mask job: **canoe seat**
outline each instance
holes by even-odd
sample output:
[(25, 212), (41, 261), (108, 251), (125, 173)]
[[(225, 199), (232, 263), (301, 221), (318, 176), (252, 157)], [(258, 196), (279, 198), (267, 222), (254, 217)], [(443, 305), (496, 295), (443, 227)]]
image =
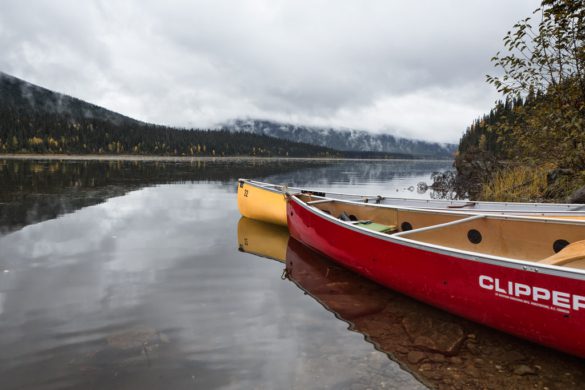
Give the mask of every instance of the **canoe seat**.
[(370, 221), (357, 221), (352, 223), (353, 225), (368, 229), (368, 230), (377, 231), (375, 232), (385, 233), (389, 234), (394, 232), (398, 229), (396, 225), (385, 225), (377, 223)]
[(558, 265), (564, 265), (572, 262), (581, 260), (585, 260), (585, 240), (581, 240), (570, 244), (557, 253), (538, 262), (543, 264)]

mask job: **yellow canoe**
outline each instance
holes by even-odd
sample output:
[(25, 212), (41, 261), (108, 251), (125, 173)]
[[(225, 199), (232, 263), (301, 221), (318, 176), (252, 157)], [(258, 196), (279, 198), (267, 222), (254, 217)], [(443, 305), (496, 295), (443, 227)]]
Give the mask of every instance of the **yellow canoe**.
[(247, 179), (238, 179), (238, 205), (241, 215), (252, 219), (287, 227), (286, 204), (285, 192), (293, 194), (302, 193), (312, 195), (318, 199), (327, 198), (408, 208), (456, 211), (497, 215), (514, 215), (537, 216), (573, 219), (585, 219), (585, 204), (537, 203), (495, 202), (486, 202), (459, 200), (418, 199), (349, 194), (317, 191), (271, 184)]
[(252, 219), (278, 225), (287, 226), (286, 209), (286, 199), (284, 195), (283, 187), (268, 185), (260, 185), (256, 182), (240, 179), (238, 186), (238, 207), (242, 216)]

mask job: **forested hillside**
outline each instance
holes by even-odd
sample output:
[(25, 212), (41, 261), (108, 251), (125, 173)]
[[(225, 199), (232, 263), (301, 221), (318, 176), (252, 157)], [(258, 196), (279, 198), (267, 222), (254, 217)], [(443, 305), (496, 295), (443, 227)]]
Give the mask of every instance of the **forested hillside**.
[[(543, 0), (540, 8), (536, 10), (534, 20), (527, 18), (517, 23), (504, 39), (505, 50), (492, 58), (495, 66), (501, 70), (500, 76), (487, 76), (487, 81), (495, 86), (505, 97), (504, 102), (498, 102), (491, 112), (473, 123), (461, 138), (455, 163), (459, 180), (468, 181), (468, 187), (478, 189), (472, 191), (472, 196), (492, 200), (566, 200), (567, 196), (585, 184), (585, 3), (566, 0)], [(572, 196), (571, 201), (585, 202), (585, 197), (578, 199)]]
[(232, 133), (225, 131), (187, 130), (147, 124), (71, 97), (56, 93), (5, 74), (0, 74), (0, 153), (63, 153), (86, 154), (145, 154), (191, 156), (255, 156), (342, 157), (341, 153), (328, 148), (283, 140), (247, 133)]

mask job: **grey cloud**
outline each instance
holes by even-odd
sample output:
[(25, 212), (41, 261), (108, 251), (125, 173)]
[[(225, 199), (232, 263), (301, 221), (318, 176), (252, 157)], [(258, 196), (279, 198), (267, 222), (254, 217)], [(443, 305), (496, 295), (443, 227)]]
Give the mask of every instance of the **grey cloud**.
[[(500, 48), (503, 35), (517, 20), (528, 15), (539, 3), (533, 0), (509, 1), (371, 1), (367, 2), (339, 1), (195, 1), (179, 0), (164, 4), (158, 1), (94, 2), (40, 1), (26, 4), (9, 0), (4, 2), (0, 22), (0, 43), (6, 51), (0, 60), (0, 69), (44, 86), (68, 93), (138, 118), (159, 123), (207, 127), (237, 117), (260, 117), (270, 119), (386, 131), (442, 141), (455, 141), (473, 118), (490, 109), (496, 94), (483, 80), (485, 74), (494, 71), (488, 59)], [(395, 119), (404, 115), (435, 118), (440, 110), (446, 110), (436, 125)]]

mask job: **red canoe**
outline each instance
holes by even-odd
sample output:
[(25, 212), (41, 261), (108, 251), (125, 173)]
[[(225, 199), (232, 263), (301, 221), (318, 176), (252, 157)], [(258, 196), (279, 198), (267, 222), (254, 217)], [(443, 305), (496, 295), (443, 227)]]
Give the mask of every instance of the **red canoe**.
[(336, 200), (311, 201), (305, 196), (289, 196), (287, 207), (288, 226), (291, 236), (345, 266), (383, 285), (453, 313), (529, 340), (585, 358), (585, 339), (582, 335), (585, 323), (585, 223), (581, 221), (557, 220), (542, 220), (537, 218), (476, 215), (360, 204)]

